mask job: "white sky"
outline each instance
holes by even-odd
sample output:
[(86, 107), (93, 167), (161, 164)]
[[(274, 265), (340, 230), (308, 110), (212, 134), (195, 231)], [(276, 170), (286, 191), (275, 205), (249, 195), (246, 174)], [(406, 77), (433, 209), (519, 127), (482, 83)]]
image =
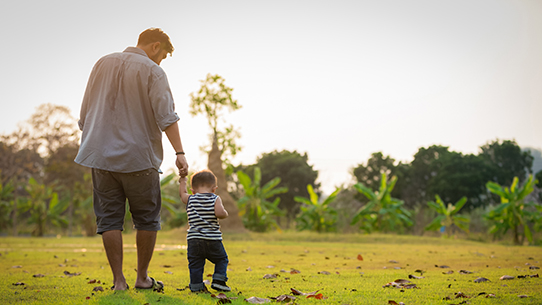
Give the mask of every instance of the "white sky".
[[(67, 1), (16, 0), (0, 2), (1, 67), (0, 80), (0, 133), (12, 133), (18, 123), (28, 119), (38, 105), (48, 103), (68, 106), (76, 118), (91, 68), (100, 57), (136, 44), (139, 33), (150, 27), (160, 27), (170, 36), (176, 51), (161, 64), (168, 76), (179, 115), (183, 142), (191, 168), (197, 170), (206, 167), (207, 159), (198, 148), (208, 142), (209, 129), (203, 116), (192, 117), (188, 114), (189, 94), (199, 89), (201, 80), (209, 73), (222, 75), (243, 108), (226, 116), (227, 121), (240, 129), (242, 136), (239, 142), (244, 148), (233, 163), (251, 164), (263, 153), (285, 149), (308, 153), (310, 164), (319, 171), (319, 181), (329, 193), (335, 186), (351, 181), (350, 169), (367, 160), (373, 152), (381, 151), (397, 160), (409, 162), (420, 147), (441, 144), (463, 153), (477, 153), (479, 146), (496, 139), (515, 139), (521, 147), (542, 147), (542, 0), (467, 0), (281, 1), (133, 1)], [(166, 138), (164, 170), (173, 167), (173, 152)]]

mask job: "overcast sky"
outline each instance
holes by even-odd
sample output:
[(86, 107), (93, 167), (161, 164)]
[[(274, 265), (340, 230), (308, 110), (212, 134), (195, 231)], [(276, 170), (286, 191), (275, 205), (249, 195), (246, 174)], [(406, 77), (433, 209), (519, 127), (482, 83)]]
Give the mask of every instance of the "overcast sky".
[[(319, 173), (319, 180), (326, 191), (351, 180), (350, 169), (368, 159), (373, 152), (381, 151), (399, 161), (409, 162), (420, 147), (438, 144), (463, 153), (478, 153), (479, 146), (496, 139), (516, 140), (521, 147), (542, 148), (542, 0), (462, 0), (288, 1), (101, 1), (64, 1), (18, 0), (0, 2), (0, 31), (2, 44), (0, 133), (12, 133), (18, 123), (28, 119), (38, 105), (46, 103), (68, 106), (76, 119), (89, 74), (95, 62), (102, 56), (136, 44), (139, 33), (150, 27), (160, 27), (170, 36), (176, 51), (161, 64), (168, 76), (179, 115), (182, 139), (191, 169), (198, 170), (205, 168), (208, 161), (198, 148), (207, 143), (210, 130), (203, 116), (192, 117), (188, 114), (189, 94), (199, 89), (200, 83), (208, 73), (221, 75), (243, 108), (225, 116), (226, 121), (239, 128), (242, 136), (238, 143), (244, 148), (233, 163), (251, 164), (263, 153), (284, 149), (308, 154), (310, 163)], [(173, 166), (174, 154), (166, 138), (164, 171)]]

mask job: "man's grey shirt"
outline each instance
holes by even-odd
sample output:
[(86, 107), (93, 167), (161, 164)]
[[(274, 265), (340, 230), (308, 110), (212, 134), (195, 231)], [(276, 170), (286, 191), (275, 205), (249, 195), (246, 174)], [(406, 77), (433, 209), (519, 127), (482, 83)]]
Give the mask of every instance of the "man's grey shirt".
[(143, 50), (133, 47), (129, 47), (121, 53), (114, 53), (103, 57), (95, 64), (88, 81), (81, 108), (79, 123), (79, 127), (82, 131), (81, 145), (75, 160), (78, 164), (88, 167), (117, 172), (128, 173), (153, 168), (158, 171), (163, 160), (162, 131), (180, 119), (174, 110), (174, 102), (166, 75), (162, 68), (150, 59)]

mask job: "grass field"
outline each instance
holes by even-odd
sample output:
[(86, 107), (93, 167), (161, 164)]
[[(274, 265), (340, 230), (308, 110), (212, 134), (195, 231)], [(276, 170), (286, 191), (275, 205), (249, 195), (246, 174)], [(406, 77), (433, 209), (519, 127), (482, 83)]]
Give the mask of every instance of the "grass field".
[[(244, 300), (253, 297), (269, 299), (273, 304), (278, 296), (288, 295), (296, 299), (286, 299), (293, 304), (395, 304), (469, 304), (542, 304), (542, 281), (539, 277), (542, 258), (542, 249), (538, 247), (510, 246), (439, 238), (386, 235), (345, 235), (302, 233), (250, 234), (226, 234), (224, 243), (230, 259), (228, 275), (231, 292), (225, 294), (233, 304), (249, 304)], [(157, 246), (150, 268), (151, 276), (165, 283), (165, 291), (161, 293), (131, 289), (126, 292), (114, 292), (110, 290), (112, 278), (100, 237), (84, 238), (16, 238), (6, 237), (0, 238), (0, 304), (219, 304), (220, 299), (210, 294), (193, 294), (186, 288), (189, 282), (185, 244), (185, 233), (180, 230), (159, 232)], [(124, 235), (125, 250), (124, 269), (129, 284), (132, 288), (136, 274), (135, 237), (133, 233)], [(399, 279), (410, 280), (415, 288), (393, 287), (393, 282)], [(205, 275), (213, 273), (213, 264), (207, 263)], [(310, 295), (292, 295), (292, 288)], [(514, 279), (500, 280), (505, 274)], [(476, 282), (479, 277), (489, 281)]]

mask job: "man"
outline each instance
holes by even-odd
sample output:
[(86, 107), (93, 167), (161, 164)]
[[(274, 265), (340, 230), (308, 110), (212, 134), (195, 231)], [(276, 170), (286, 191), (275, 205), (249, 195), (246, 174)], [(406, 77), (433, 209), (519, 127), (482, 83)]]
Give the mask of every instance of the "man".
[(163, 284), (148, 276), (147, 271), (153, 252), (160, 223), (161, 198), (159, 172), (163, 158), (162, 131), (166, 134), (177, 155), (176, 164), (181, 175), (188, 175), (188, 166), (184, 153), (177, 122), (179, 118), (174, 111), (174, 103), (166, 75), (159, 65), (164, 58), (174, 50), (169, 38), (161, 29), (151, 28), (141, 33), (136, 47), (128, 47), (121, 53), (115, 53), (102, 57), (95, 65), (89, 78), (80, 113), (79, 127), (82, 131), (81, 146), (74, 162), (92, 168), (94, 209), (97, 223), (97, 233), (102, 235), (103, 243), (113, 275), (113, 290), (124, 290), (129, 288), (122, 270), (123, 262), (123, 243), (122, 236), (126, 199), (128, 200), (134, 226), (137, 231), (136, 239), (137, 251), (137, 277), (134, 287), (144, 289), (163, 290)]

